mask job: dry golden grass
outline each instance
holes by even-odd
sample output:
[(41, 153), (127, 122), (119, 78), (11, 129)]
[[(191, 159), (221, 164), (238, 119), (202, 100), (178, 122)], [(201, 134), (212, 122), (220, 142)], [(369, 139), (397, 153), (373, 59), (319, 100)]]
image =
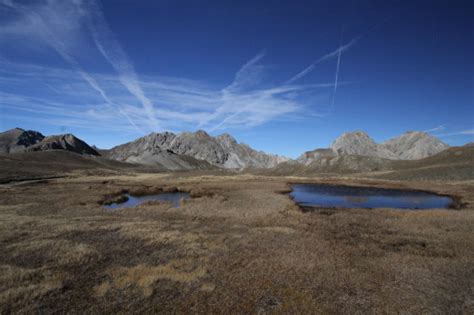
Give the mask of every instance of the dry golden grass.
[[(110, 289), (124, 289), (132, 287), (139, 288), (145, 297), (150, 296), (153, 292), (153, 287), (158, 280), (164, 279), (182, 283), (189, 283), (198, 280), (206, 275), (206, 271), (200, 264), (198, 260), (183, 259), (181, 260), (174, 260), (162, 265), (156, 266), (142, 265), (138, 265), (131, 267), (116, 267), (107, 272), (111, 280), (101, 284), (95, 289), (98, 296), (105, 296)], [(197, 264), (197, 267), (192, 267)]]
[[(247, 175), (224, 176), (181, 174), (140, 174), (103, 176), (85, 176), (4, 186), (0, 189), (0, 313), (62, 312), (107, 313), (127, 311), (153, 313), (465, 313), (474, 313), (474, 181), (406, 182), (345, 177), (320, 179), (267, 177)], [(304, 213), (288, 198), (288, 182), (317, 181), (345, 184), (429, 190), (455, 195), (468, 204), (461, 210), (400, 211), (386, 209), (345, 209)], [(162, 202), (150, 202), (131, 209), (107, 213), (100, 204), (109, 198), (119, 196), (125, 191), (138, 194), (177, 190), (190, 191), (194, 198), (184, 201), (179, 209)]]
[(16, 304), (21, 307), (22, 303), (26, 304), (35, 299), (49, 293), (54, 290), (60, 289), (63, 284), (63, 275), (60, 273), (52, 273), (45, 269), (40, 268), (36, 269), (30, 269), (22, 268), (10, 265), (0, 265), (0, 304), (4, 305), (11, 304)]

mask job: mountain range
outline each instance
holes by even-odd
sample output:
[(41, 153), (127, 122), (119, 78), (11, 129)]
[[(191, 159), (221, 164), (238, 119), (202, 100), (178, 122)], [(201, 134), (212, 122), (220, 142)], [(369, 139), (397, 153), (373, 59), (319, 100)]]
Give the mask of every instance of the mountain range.
[[(277, 164), (289, 160), (286, 158), (269, 154), (260, 151), (256, 151), (246, 144), (238, 143), (233, 137), (228, 134), (223, 134), (216, 137), (212, 137), (204, 131), (200, 130), (194, 133), (186, 132), (175, 134), (170, 132), (158, 133), (153, 133), (128, 143), (114, 147), (104, 154), (109, 158), (127, 162), (153, 165), (154, 164), (164, 165), (171, 169), (181, 168), (190, 169), (197, 163), (191, 163), (190, 158), (199, 161), (205, 161), (213, 166), (228, 169), (261, 168), (270, 168), (276, 166)], [(186, 157), (185, 161), (182, 160)]]
[(329, 170), (335, 167), (343, 167), (350, 170), (359, 171), (383, 168), (389, 161), (398, 160), (416, 160), (426, 158), (437, 154), (449, 148), (447, 144), (435, 137), (423, 132), (411, 131), (382, 143), (376, 143), (366, 132), (358, 131), (345, 133), (336, 139), (329, 148), (320, 148), (304, 153), (295, 160), (255, 150), (246, 144), (237, 142), (232, 136), (227, 133), (214, 137), (201, 130), (194, 132), (184, 132), (177, 134), (169, 132), (153, 133), (124, 144), (116, 146), (109, 150), (101, 150), (87, 143), (71, 134), (49, 136), (45, 137), (40, 132), (16, 128), (0, 134), (0, 154), (39, 151), (64, 150), (88, 156), (99, 156), (116, 161), (153, 166), (169, 170), (215, 169), (276, 169), (284, 167), (301, 165), (313, 169)]
[(356, 131), (343, 134), (334, 141), (329, 149), (318, 149), (306, 152), (297, 159), (297, 161), (306, 165), (318, 160), (340, 156), (353, 155), (395, 160), (415, 160), (425, 158), (436, 154), (449, 148), (449, 146), (437, 138), (424, 132), (414, 131), (410, 131), (382, 143), (378, 144), (366, 133), (362, 131)]

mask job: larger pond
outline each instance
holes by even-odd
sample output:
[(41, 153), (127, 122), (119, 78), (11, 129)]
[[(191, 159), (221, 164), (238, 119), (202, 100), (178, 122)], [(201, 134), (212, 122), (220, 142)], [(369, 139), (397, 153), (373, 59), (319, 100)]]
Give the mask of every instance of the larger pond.
[(148, 201), (159, 201), (170, 202), (174, 207), (179, 208), (181, 200), (190, 198), (190, 194), (186, 192), (175, 192), (171, 193), (161, 193), (153, 195), (137, 196), (125, 195), (124, 202), (113, 203), (109, 205), (104, 205), (105, 209), (114, 210), (124, 208), (131, 208)]
[(409, 209), (420, 209), (449, 208), (453, 203), (453, 198), (446, 196), (442, 196), (431, 193), (419, 191), (412, 191), (392, 189), (386, 189), (366, 187), (359, 187), (323, 184), (292, 184), (293, 191), (290, 194), (296, 203), (303, 206), (342, 208), (386, 208)]

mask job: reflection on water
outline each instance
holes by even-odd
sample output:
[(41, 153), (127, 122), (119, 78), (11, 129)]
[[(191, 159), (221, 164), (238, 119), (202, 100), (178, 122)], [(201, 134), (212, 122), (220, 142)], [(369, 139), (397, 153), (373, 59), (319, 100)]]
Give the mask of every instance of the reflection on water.
[(190, 197), (189, 193), (183, 192), (175, 192), (171, 193), (162, 193), (154, 195), (150, 195), (142, 196), (135, 197), (130, 195), (125, 195), (129, 198), (127, 201), (120, 203), (115, 203), (108, 205), (103, 206), (107, 209), (114, 210), (124, 208), (131, 208), (136, 206), (147, 201), (160, 201), (171, 202), (175, 208), (179, 208), (181, 200), (185, 199), (189, 199)]
[(393, 189), (385, 189), (365, 187), (355, 187), (320, 184), (292, 184), (293, 190), (290, 195), (298, 204), (305, 206), (318, 206), (352, 208), (387, 208), (410, 209), (421, 209), (448, 208), (453, 202), (452, 198), (445, 196), (441, 196), (427, 192), (399, 190)]

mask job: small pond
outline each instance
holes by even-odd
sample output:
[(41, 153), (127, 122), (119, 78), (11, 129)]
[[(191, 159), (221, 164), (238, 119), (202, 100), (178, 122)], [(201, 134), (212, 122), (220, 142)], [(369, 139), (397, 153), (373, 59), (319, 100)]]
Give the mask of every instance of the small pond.
[(429, 192), (388, 189), (364, 187), (356, 187), (336, 185), (318, 184), (292, 184), (293, 191), (289, 194), (297, 204), (303, 206), (326, 207), (355, 208), (386, 208), (409, 209), (422, 209), (447, 208), (454, 203), (452, 197), (437, 195)]
[(161, 193), (153, 195), (138, 196), (124, 195), (129, 198), (126, 201), (118, 203), (113, 203), (109, 205), (104, 205), (105, 209), (113, 210), (125, 208), (131, 208), (148, 201), (160, 201), (171, 202), (175, 208), (179, 208), (181, 199), (190, 199), (190, 194), (186, 192), (175, 192), (171, 193)]

